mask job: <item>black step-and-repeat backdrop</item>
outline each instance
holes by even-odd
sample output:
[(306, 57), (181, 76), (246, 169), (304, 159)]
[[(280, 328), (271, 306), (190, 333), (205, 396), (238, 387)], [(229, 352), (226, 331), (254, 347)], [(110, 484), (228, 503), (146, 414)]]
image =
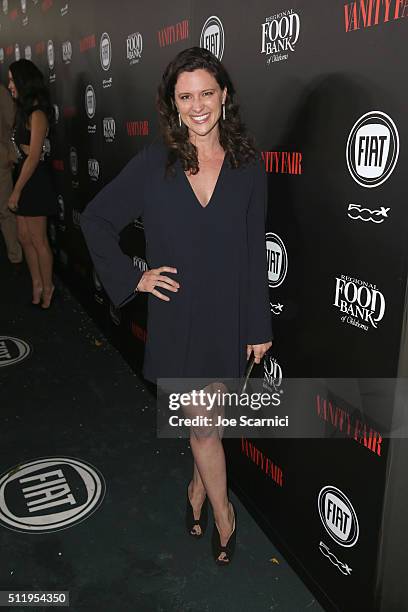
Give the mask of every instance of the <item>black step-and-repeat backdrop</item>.
[[(275, 335), (273, 351), (263, 364), (265, 384), (276, 390), (287, 377), (392, 377), (406, 373), (400, 362), (400, 346), (405, 341), (406, 241), (407, 89), (405, 58), (408, 29), (408, 0), (361, 0), (354, 2), (315, 0), (260, 0), (249, 5), (244, 0), (155, 2), (121, 1), (2, 0), (0, 7), (0, 77), (6, 83), (8, 64), (22, 56), (33, 60), (45, 73), (57, 114), (52, 155), (58, 193), (59, 215), (48, 227), (58, 268), (89, 310), (136, 369), (140, 368), (146, 336), (144, 296), (140, 296), (120, 311), (112, 305), (92, 267), (79, 225), (80, 216), (87, 203), (135, 154), (158, 134), (155, 106), (156, 87), (167, 63), (180, 50), (197, 44), (208, 48), (224, 61), (235, 82), (246, 123), (257, 139), (269, 178), (269, 206), (266, 241), (269, 272), (270, 299)], [(383, 437), (376, 421), (363, 418), (370, 410), (358, 412), (325, 386), (298, 406), (304, 419), (324, 425), (323, 440), (227, 440), (233, 483), (254, 514), (328, 610), (401, 610), (408, 607), (401, 563), (393, 565), (394, 548), (386, 546), (389, 494), (393, 470), (393, 443)], [(141, 269), (146, 269), (143, 224), (137, 219), (123, 232), (121, 246)], [(375, 394), (359, 387), (358, 397), (373, 398)], [(387, 406), (392, 420), (393, 402)], [(346, 436), (335, 440), (337, 431)]]

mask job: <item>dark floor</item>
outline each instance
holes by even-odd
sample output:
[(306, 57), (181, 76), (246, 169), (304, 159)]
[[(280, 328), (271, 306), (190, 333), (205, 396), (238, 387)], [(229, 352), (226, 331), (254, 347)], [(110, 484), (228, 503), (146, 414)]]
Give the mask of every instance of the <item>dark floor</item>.
[[(230, 568), (217, 568), (210, 555), (210, 533), (201, 541), (195, 541), (184, 532), (184, 495), (192, 464), (187, 440), (156, 439), (155, 401), (118, 353), (108, 343), (69, 292), (59, 283), (59, 296), (49, 313), (30, 307), (30, 284), (27, 270), (15, 277), (2, 252), (0, 258), (1, 295), (0, 314), (0, 335), (23, 339), (32, 346), (32, 355), (17, 364), (0, 368), (1, 401), (0, 420), (0, 590), (61, 590), (70, 592), (70, 611), (109, 612), (267, 612), (317, 611), (322, 609), (233, 494), (239, 520), (236, 556)], [(56, 521), (71, 521), (69, 512), (78, 513), (81, 505), (91, 499), (96, 481), (88, 477), (86, 488), (77, 470), (57, 460), (66, 457), (92, 465), (106, 481), (106, 494), (98, 508), (66, 528), (42, 533), (32, 533), (35, 515), (39, 526)], [(23, 484), (10, 473), (13, 467), (41, 458), (57, 458), (56, 467), (37, 467), (31, 480)], [(9, 361), (13, 347), (0, 339), (0, 366)], [(61, 476), (70, 488), (58, 488), (57, 481)], [(52, 504), (61, 499), (65, 505), (53, 505), (41, 510), (51, 500)], [(73, 504), (66, 503), (67, 491), (71, 491)], [(37, 493), (27, 494), (30, 484)], [(39, 472), (49, 474), (40, 481)], [(39, 606), (31, 609), (45, 610), (50, 608)], [(54, 489), (45, 484), (54, 481)], [(27, 610), (22, 606), (12, 610)], [(31, 512), (27, 511), (31, 499)]]

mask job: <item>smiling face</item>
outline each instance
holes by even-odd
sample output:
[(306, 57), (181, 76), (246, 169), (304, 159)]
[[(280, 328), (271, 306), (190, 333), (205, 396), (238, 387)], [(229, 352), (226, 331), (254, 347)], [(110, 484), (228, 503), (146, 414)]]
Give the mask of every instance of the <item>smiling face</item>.
[(226, 87), (222, 90), (213, 75), (204, 69), (198, 69), (191, 72), (182, 72), (178, 77), (175, 88), (175, 101), (178, 112), (180, 113), (182, 122), (186, 125), (189, 130), (190, 135), (205, 136), (211, 132), (214, 128), (218, 130), (218, 121), (221, 115), (222, 105), (225, 101), (227, 93)]
[(18, 93), (15, 85), (11, 71), (8, 71), (8, 80), (9, 78), (8, 88), (10, 91), (13, 98), (17, 98), (18, 97)]

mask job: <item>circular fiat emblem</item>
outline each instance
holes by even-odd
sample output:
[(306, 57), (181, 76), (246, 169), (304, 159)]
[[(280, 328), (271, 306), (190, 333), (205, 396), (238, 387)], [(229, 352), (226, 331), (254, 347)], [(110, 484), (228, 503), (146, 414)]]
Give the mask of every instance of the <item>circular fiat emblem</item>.
[(359, 526), (356, 513), (350, 501), (344, 493), (334, 486), (326, 486), (321, 489), (318, 498), (318, 509), (321, 521), (327, 532), (336, 543), (345, 547), (353, 547), (359, 538)]
[(103, 500), (106, 488), (104, 478), (97, 469), (84, 461), (66, 457), (36, 459), (11, 468), (0, 476), (0, 524), (13, 530), (32, 533), (48, 533), (70, 527), (88, 518), (99, 506)]
[(200, 47), (207, 49), (211, 52), (221, 61), (224, 51), (224, 29), (221, 20), (216, 16), (211, 16), (206, 21), (202, 29), (200, 40)]
[(85, 96), (86, 112), (89, 119), (90, 117), (90, 119), (94, 117), (96, 109), (96, 98), (94, 90), (91, 84), (86, 87)]
[(0, 336), (0, 368), (10, 366), (19, 363), (28, 357), (33, 350), (27, 342), (18, 338), (6, 336)]
[(275, 288), (281, 285), (285, 279), (288, 269), (288, 258), (286, 249), (284, 244), (280, 237), (276, 234), (269, 231), (266, 235), (266, 243), (269, 287)]
[(102, 34), (100, 41), (100, 60), (102, 68), (106, 71), (109, 70), (111, 62), (111, 43), (109, 35), (106, 32)]
[(397, 163), (399, 152), (399, 135), (395, 124), (389, 116), (380, 111), (372, 111), (363, 115), (354, 125), (349, 135), (346, 148), (346, 158), (348, 169), (352, 177), (359, 185), (369, 188), (377, 187), (386, 181), (392, 173)]
[(47, 50), (48, 64), (51, 71), (54, 67), (54, 60), (55, 62), (54, 53), (54, 49), (53, 42), (52, 40), (48, 40), (47, 46)]

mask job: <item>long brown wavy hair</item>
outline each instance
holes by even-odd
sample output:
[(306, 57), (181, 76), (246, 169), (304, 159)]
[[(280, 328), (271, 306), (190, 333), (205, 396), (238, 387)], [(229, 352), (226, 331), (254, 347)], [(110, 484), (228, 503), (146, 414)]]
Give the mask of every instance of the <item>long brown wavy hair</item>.
[(225, 68), (219, 60), (209, 51), (200, 47), (193, 47), (182, 51), (171, 61), (164, 72), (162, 79), (158, 88), (157, 105), (159, 116), (159, 123), (164, 141), (169, 150), (167, 162), (166, 172), (174, 174), (174, 163), (180, 158), (184, 170), (196, 174), (199, 170), (197, 151), (196, 147), (189, 141), (188, 128), (183, 124), (179, 127), (178, 114), (174, 99), (175, 86), (179, 75), (183, 72), (191, 72), (197, 69), (205, 69), (214, 77), (221, 89), (227, 88), (227, 95), (225, 103), (226, 120), (219, 120), (219, 135), (220, 143), (229, 158), (231, 166), (235, 168), (254, 159), (257, 155), (253, 140), (247, 133), (245, 126), (241, 119), (238, 104), (234, 101), (235, 89)]

